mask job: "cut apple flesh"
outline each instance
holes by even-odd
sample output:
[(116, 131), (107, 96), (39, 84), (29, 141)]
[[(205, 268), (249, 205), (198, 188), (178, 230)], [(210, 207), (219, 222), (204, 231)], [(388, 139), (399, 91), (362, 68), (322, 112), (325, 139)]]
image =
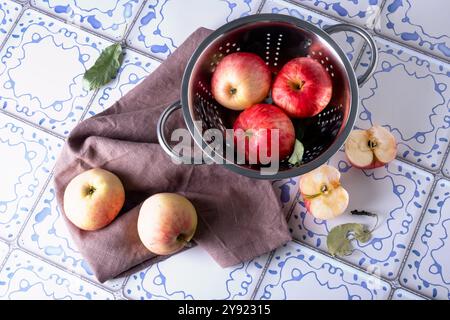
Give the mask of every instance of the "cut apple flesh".
[(308, 211), (315, 217), (324, 220), (330, 219), (341, 215), (347, 208), (349, 201), (349, 196), (347, 192), (340, 184), (340, 172), (335, 168), (328, 165), (324, 165), (302, 176), (299, 183), (301, 193)]
[(373, 168), (381, 166), (395, 159), (397, 151), (396, 142), (394, 136), (386, 129), (380, 126), (375, 126), (367, 130), (353, 130), (350, 134), (345, 146), (345, 152), (350, 162), (355, 166), (361, 168)]
[(340, 215), (345, 211), (348, 205), (349, 201), (349, 196), (347, 192), (342, 186), (339, 187), (319, 196), (316, 197), (310, 200), (309, 206), (309, 210), (315, 217), (320, 219), (325, 220), (331, 219)]
[(389, 131), (384, 128), (380, 126), (374, 126), (368, 130), (371, 141), (374, 141), (375, 143), (373, 150), (376, 159), (383, 163), (387, 163), (395, 159), (397, 151), (396, 142), (395, 138)]
[(374, 161), (374, 154), (372, 150), (371, 145), (370, 139), (368, 131), (364, 130), (353, 130), (350, 134), (348, 139), (345, 145), (345, 151), (348, 158), (351, 163), (357, 166), (362, 167), (367, 167), (371, 165)]

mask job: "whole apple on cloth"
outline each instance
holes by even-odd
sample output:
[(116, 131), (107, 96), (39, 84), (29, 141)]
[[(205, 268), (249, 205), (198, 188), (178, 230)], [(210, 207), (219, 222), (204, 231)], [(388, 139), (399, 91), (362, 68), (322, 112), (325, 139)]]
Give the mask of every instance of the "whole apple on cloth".
[[(166, 107), (179, 99), (182, 76), (186, 65), (193, 52), (210, 31), (205, 29), (199, 29), (164, 62), (140, 84), (106, 110), (78, 124), (71, 132), (56, 164), (54, 181), (58, 206), (64, 209), (64, 191), (74, 177), (93, 168), (100, 168), (111, 172), (119, 178), (125, 190), (125, 203), (116, 218), (108, 225), (95, 231), (86, 231), (79, 228), (69, 220), (63, 209), (63, 216), (72, 239), (100, 282), (146, 267), (169, 256), (157, 255), (148, 250), (140, 239), (137, 226), (139, 213), (144, 201), (152, 195), (160, 193), (175, 193), (186, 197), (195, 208), (199, 221), (192, 241), (203, 248), (223, 267), (235, 265), (271, 251), (291, 240), (284, 212), (270, 181), (256, 180), (238, 175), (218, 165), (178, 165), (173, 163), (157, 142), (156, 125), (161, 113)], [(180, 129), (184, 123), (181, 114), (174, 114), (173, 126)]]

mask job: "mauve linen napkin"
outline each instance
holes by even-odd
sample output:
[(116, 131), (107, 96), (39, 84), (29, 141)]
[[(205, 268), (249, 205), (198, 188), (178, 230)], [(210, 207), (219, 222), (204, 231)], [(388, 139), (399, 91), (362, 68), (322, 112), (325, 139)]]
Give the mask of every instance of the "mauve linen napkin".
[[(55, 183), (58, 205), (63, 209), (63, 196), (65, 188), (72, 178), (84, 171), (96, 167), (100, 167), (115, 173), (122, 181), (126, 191), (126, 202), (119, 216), (109, 225), (101, 230), (90, 232), (80, 230), (63, 215), (72, 238), (100, 282), (135, 271), (165, 258), (151, 253), (142, 245), (137, 232), (137, 219), (141, 203), (152, 194), (163, 192), (173, 192), (185, 195), (195, 205), (199, 220), (194, 242), (203, 248), (223, 267), (234, 265), (270, 251), (291, 239), (279, 201), (269, 181), (254, 180), (236, 174), (218, 165), (175, 165), (159, 145), (156, 136), (156, 123), (163, 109), (179, 99), (182, 75), (186, 64), (195, 49), (211, 31), (203, 28), (193, 33), (175, 52), (139, 85), (105, 111), (80, 123), (71, 133), (56, 164), (55, 173)], [(173, 115), (177, 126), (183, 123), (181, 113)]]

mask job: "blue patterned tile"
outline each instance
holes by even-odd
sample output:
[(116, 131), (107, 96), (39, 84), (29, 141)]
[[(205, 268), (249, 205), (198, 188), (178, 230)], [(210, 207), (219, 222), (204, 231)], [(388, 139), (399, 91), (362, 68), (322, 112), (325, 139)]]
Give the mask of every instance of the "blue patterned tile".
[(134, 299), (243, 299), (249, 299), (254, 290), (256, 284), (267, 260), (267, 254), (246, 263), (227, 268), (221, 268), (204, 250), (197, 246), (167, 259), (131, 276), (124, 287), (124, 294), (128, 297)]
[[(446, 150), (449, 144), (450, 132), (450, 69), (448, 65), (419, 54), (381, 39), (377, 38), (377, 42), (379, 46), (380, 58), (376, 72), (360, 90), (360, 106), (356, 126), (362, 128), (368, 128), (375, 124), (383, 125), (393, 133), (398, 142), (398, 156), (432, 170), (437, 170), (442, 162)], [(366, 68), (368, 61), (367, 51), (358, 67), (358, 71)]]
[(291, 178), (282, 180), (277, 180), (273, 182), (273, 187), (280, 200), (280, 202), (286, 215), (288, 215), (291, 208), (294, 203), (299, 196), (298, 181), (298, 177)]
[(431, 1), (415, 0), (386, 0), (383, 10), (380, 17), (380, 21), (376, 29), (377, 32), (393, 39), (414, 47), (422, 51), (426, 51), (434, 55), (450, 60), (450, 21), (449, 16), (450, 8), (450, 4), (448, 0), (435, 0)]
[(158, 61), (154, 60), (126, 48), (123, 63), (115, 80), (100, 89), (93, 101), (87, 113), (86, 117), (92, 116), (105, 110), (136, 86), (158, 67), (160, 63)]
[(3, 42), (7, 34), (13, 25), (21, 10), (22, 6), (14, 2), (7, 0), (1, 0), (0, 3), (0, 44)]
[(447, 155), (447, 160), (445, 162), (443, 167), (443, 171), (444, 175), (445, 175), (450, 178), (450, 152), (448, 156)]
[(256, 13), (261, 0), (192, 0), (188, 1), (182, 0), (149, 0), (146, 4), (126, 42), (131, 46), (163, 59), (169, 55), (194, 31), (201, 26), (206, 28), (215, 29), (228, 22), (240, 17)]
[(83, 75), (87, 68), (91, 67), (103, 48), (110, 44), (100, 38), (62, 23), (32, 10), (27, 9), (4, 46), (0, 53), (0, 107), (37, 124), (62, 135), (67, 135), (81, 117), (93, 93), (83, 89), (82, 82)]
[(347, 21), (353, 23), (370, 28), (374, 26), (376, 20), (380, 13), (382, 4), (384, 0), (338, 0), (340, 1), (332, 0), (292, 0), (298, 3), (305, 6), (324, 12), (328, 14)]
[(403, 289), (396, 289), (394, 293), (393, 292), (392, 300), (423, 300), (425, 299), (421, 297)]
[[(78, 251), (69, 234), (62, 216), (62, 212), (57, 205), (53, 183), (50, 183), (43, 194), (31, 216), (18, 241), (20, 246), (40, 256), (80, 275), (90, 278), (92, 281), (97, 282), (89, 266)], [(116, 290), (120, 289), (125, 279), (120, 277), (120, 279), (108, 281), (102, 285), (112, 290)]]
[(144, 0), (122, 0), (102, 1), (80, 0), (31, 0), (31, 4), (36, 7), (45, 10), (51, 14), (59, 16), (67, 20), (114, 39), (119, 40), (123, 38), (126, 28), (130, 26)]
[(391, 289), (388, 283), (338, 262), (293, 242), (291, 242), (276, 251), (272, 259), (257, 293), (256, 299), (272, 299), (343, 300), (378, 300), (387, 299)]
[(450, 249), (450, 243), (448, 235), (450, 228), (450, 181), (444, 180), (439, 180), (437, 184), (415, 240), (403, 271), (400, 277), (402, 285), (432, 298), (450, 300), (450, 255), (448, 254)]
[(0, 242), (0, 266), (2, 265), (3, 261), (6, 257), (9, 250), (9, 246), (5, 243), (1, 241)]
[(16, 300), (27, 299), (48, 300), (95, 300), (104, 299), (113, 300), (114, 296), (110, 293), (75, 276), (59, 269), (47, 263), (19, 250), (15, 250), (11, 254), (0, 272), (0, 299), (7, 299)]
[[(338, 21), (325, 17), (295, 5), (279, 0), (268, 0), (262, 8), (262, 13), (272, 13), (289, 15), (311, 23), (321, 28), (339, 23)], [(355, 62), (363, 46), (363, 42), (361, 38), (354, 34), (346, 32), (334, 34), (331, 36), (338, 44), (340, 46), (351, 62)]]
[(63, 141), (7, 116), (0, 114), (0, 153), (2, 156), (2, 165), (0, 168), (0, 174), (2, 181), (0, 184), (0, 238), (10, 241), (16, 237), (21, 227), (28, 216), (32, 207), (49, 176), (55, 162), (57, 155), (63, 144)]
[(352, 254), (342, 258), (353, 264), (368, 270), (378, 270), (384, 277), (392, 279), (397, 276), (401, 262), (406, 253), (407, 245), (410, 241), (430, 191), (433, 179), (432, 175), (401, 162), (394, 161), (385, 167), (372, 170), (364, 170), (353, 168), (345, 157), (345, 153), (341, 151), (331, 159), (329, 163), (339, 169), (341, 173), (341, 183), (349, 193), (350, 199), (347, 213), (335, 219), (324, 221), (315, 218), (306, 211), (303, 202), (299, 201), (289, 222), (294, 238), (327, 252), (326, 237), (331, 229), (340, 224), (353, 222), (362, 223), (372, 229), (376, 224), (376, 219), (372, 217), (351, 216), (350, 210), (366, 210), (378, 214), (379, 220), (378, 226), (373, 232), (373, 237), (369, 243), (354, 243), (354, 250)]

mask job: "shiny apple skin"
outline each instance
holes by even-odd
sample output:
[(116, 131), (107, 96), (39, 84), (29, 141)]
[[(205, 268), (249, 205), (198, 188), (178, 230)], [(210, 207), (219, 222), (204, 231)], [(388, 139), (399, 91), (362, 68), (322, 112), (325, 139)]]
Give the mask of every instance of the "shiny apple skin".
[[(255, 104), (263, 101), (268, 95), (271, 87), (272, 75), (269, 67), (265, 64), (264, 60), (254, 53), (237, 52), (228, 55), (221, 60), (213, 74), (211, 82), (211, 91), (216, 101), (225, 107), (234, 110), (243, 110)], [(232, 89), (236, 91), (233, 94)]]
[(192, 203), (186, 197), (173, 193), (160, 193), (152, 196), (145, 201), (140, 208), (137, 226), (139, 236), (141, 241), (148, 250), (159, 255), (166, 255), (174, 253), (180, 250), (187, 245), (194, 235), (197, 227), (197, 213)]
[[(245, 152), (246, 161), (249, 161), (249, 156), (250, 152), (257, 152), (257, 162), (260, 163), (259, 151), (261, 146), (267, 146), (267, 157), (272, 158), (271, 141), (271, 129), (279, 129), (279, 152), (278, 156), (280, 161), (288, 157), (292, 154), (295, 141), (295, 131), (294, 126), (290, 118), (279, 108), (270, 104), (256, 104), (240, 114), (236, 120), (233, 127), (236, 146), (242, 145), (242, 138), (245, 142), (245, 150), (239, 150)], [(242, 129), (246, 134), (242, 134), (238, 129)]]
[(312, 117), (320, 113), (329, 103), (332, 97), (332, 81), (330, 76), (323, 66), (318, 62), (311, 58), (301, 57), (292, 60), (285, 64), (278, 74), (274, 82), (272, 89), (272, 96), (274, 103), (285, 111), (287, 115), (293, 118), (305, 118)]

